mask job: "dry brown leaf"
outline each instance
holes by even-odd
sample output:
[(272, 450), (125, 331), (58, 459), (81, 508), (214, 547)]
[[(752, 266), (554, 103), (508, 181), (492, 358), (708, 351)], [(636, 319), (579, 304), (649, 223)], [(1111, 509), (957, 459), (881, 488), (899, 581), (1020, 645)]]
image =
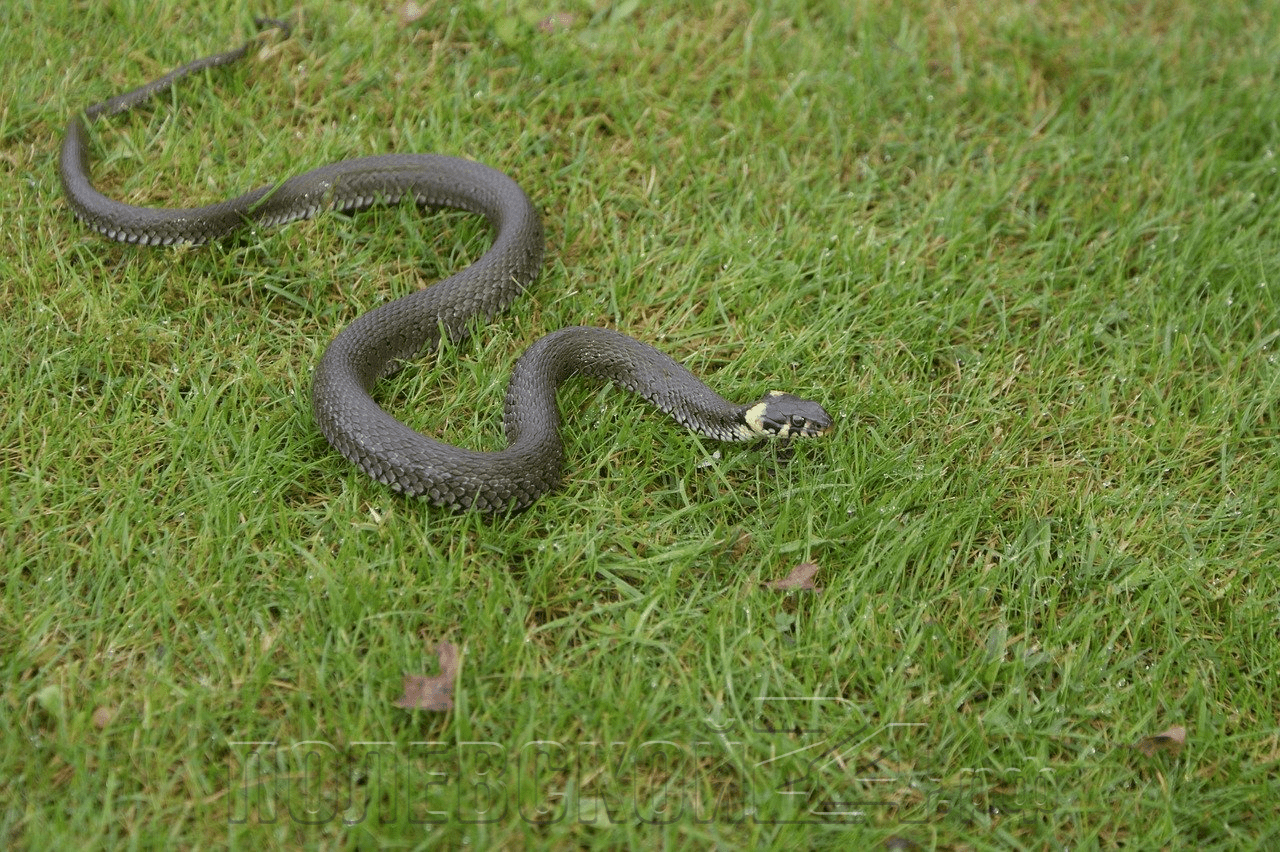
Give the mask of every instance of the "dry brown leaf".
[(813, 579), (820, 567), (813, 563), (802, 563), (795, 566), (786, 578), (765, 583), (767, 587), (776, 590), (809, 590), (819, 594), (823, 588), (814, 584)]
[(398, 10), (398, 16), (402, 25), (407, 25), (417, 21), (426, 15), (427, 11), (426, 7), (416, 2), (410, 0), (401, 5)]
[(556, 12), (543, 19), (538, 25), (539, 30), (545, 33), (552, 33), (558, 30), (567, 30), (573, 26), (575, 22), (575, 15), (565, 12)]
[(1158, 734), (1146, 737), (1135, 743), (1133, 747), (1144, 755), (1151, 757), (1158, 753), (1164, 753), (1174, 756), (1178, 755), (1185, 744), (1187, 731), (1185, 727), (1175, 725)]
[(443, 712), (453, 708), (453, 691), (458, 671), (458, 649), (448, 641), (437, 644), (436, 651), (441, 671), (437, 676), (405, 675), (403, 685), (404, 695), (393, 703), (397, 706), (408, 709), (420, 709)]

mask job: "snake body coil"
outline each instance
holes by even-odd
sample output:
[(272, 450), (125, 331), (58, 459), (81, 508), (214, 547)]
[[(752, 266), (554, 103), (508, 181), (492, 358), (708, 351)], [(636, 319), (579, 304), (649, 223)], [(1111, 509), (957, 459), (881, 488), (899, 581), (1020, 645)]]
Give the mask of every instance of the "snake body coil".
[[(369, 475), (403, 493), (424, 496), (437, 505), (496, 513), (522, 510), (561, 480), (563, 463), (555, 387), (569, 375), (607, 378), (639, 394), (686, 427), (721, 441), (823, 434), (831, 428), (831, 419), (818, 404), (775, 391), (752, 405), (736, 405), (721, 398), (671, 358), (644, 344), (610, 330), (578, 327), (562, 329), (539, 340), (517, 361), (506, 396), (504, 425), (509, 447), (500, 452), (476, 452), (441, 443), (408, 428), (382, 410), (368, 393), (377, 379), (395, 371), (403, 360), (435, 347), (443, 334), (453, 341), (465, 337), (472, 317), (490, 318), (508, 306), (538, 275), (543, 253), (543, 230), (536, 210), (522, 189), (507, 175), (472, 161), (438, 155), (398, 154), (352, 159), (324, 166), (217, 204), (187, 209), (144, 208), (113, 201), (95, 190), (88, 175), (85, 121), (76, 116), (69, 124), (61, 151), (60, 174), (65, 196), (78, 217), (101, 234), (120, 241), (145, 244), (203, 243), (221, 238), (250, 223), (276, 225), (331, 209), (351, 212), (412, 198), (419, 206), (460, 209), (483, 215), (497, 231), (493, 244), (477, 262), (437, 284), (385, 304), (359, 317), (333, 340), (316, 369), (312, 393), (314, 418), (330, 444)], [(86, 121), (127, 110), (193, 72), (233, 62), (246, 54), (249, 45), (192, 62), (149, 84), (84, 110)]]

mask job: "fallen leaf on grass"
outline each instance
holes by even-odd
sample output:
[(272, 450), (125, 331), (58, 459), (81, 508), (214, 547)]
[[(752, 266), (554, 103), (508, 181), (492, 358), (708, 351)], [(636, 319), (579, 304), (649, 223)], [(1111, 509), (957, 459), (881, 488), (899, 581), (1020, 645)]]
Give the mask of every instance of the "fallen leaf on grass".
[(818, 565), (811, 563), (802, 563), (795, 566), (786, 578), (765, 583), (767, 587), (776, 590), (809, 590), (819, 594), (823, 588), (814, 584), (813, 579), (819, 569)]
[(458, 671), (458, 650), (451, 642), (441, 642), (435, 648), (441, 671), (438, 676), (405, 675), (403, 685), (404, 695), (393, 703), (397, 706), (408, 709), (420, 709), (443, 712), (453, 708), (453, 690)]
[(92, 722), (97, 729), (101, 730), (106, 728), (111, 722), (115, 715), (115, 708), (108, 706), (99, 706), (94, 711), (91, 718)]
[(1133, 747), (1146, 756), (1151, 757), (1158, 753), (1164, 753), (1174, 756), (1178, 755), (1185, 744), (1187, 731), (1185, 727), (1175, 725), (1158, 734), (1146, 737), (1135, 743)]
[(538, 22), (538, 29), (544, 33), (552, 33), (558, 30), (568, 30), (575, 24), (575, 15), (565, 12), (555, 12)]
[(400, 6), (398, 10), (398, 16), (402, 25), (407, 25), (416, 22), (425, 16), (427, 12), (427, 8), (416, 2), (409, 1)]
[(742, 530), (736, 530), (726, 540), (728, 547), (728, 552), (734, 560), (740, 560), (748, 552), (753, 538), (749, 532)]

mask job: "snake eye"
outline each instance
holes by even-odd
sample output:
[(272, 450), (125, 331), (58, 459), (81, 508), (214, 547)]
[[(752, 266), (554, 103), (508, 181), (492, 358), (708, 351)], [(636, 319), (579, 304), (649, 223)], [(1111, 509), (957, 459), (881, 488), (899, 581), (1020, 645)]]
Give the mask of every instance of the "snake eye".
[(792, 427), (799, 428), (804, 428), (807, 424), (807, 418), (799, 414), (793, 414), (790, 418), (790, 423)]

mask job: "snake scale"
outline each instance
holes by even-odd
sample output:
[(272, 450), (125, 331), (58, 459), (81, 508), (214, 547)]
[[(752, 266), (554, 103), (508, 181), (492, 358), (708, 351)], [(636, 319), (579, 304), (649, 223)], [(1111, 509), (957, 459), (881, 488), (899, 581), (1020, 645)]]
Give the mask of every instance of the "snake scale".
[(489, 249), (471, 266), (433, 285), (384, 304), (360, 316), (332, 341), (315, 370), (311, 404), (317, 425), (331, 445), (370, 476), (396, 490), (457, 510), (474, 509), (491, 514), (520, 511), (562, 481), (564, 463), (555, 390), (563, 380), (575, 374), (609, 379), (643, 397), (685, 427), (710, 438), (731, 442), (823, 435), (833, 427), (831, 417), (816, 403), (776, 390), (753, 404), (737, 405), (719, 396), (673, 359), (650, 346), (607, 328), (565, 327), (538, 340), (516, 362), (506, 395), (504, 425), (508, 448), (495, 452), (474, 451), (438, 442), (405, 426), (380, 408), (369, 393), (376, 380), (396, 371), (403, 360), (433, 349), (444, 339), (464, 339), (474, 318), (490, 319), (505, 308), (538, 277), (543, 254), (543, 230), (537, 210), (517, 182), (499, 171), (465, 159), (429, 154), (394, 154), (351, 159), (323, 166), (216, 204), (193, 208), (149, 208), (116, 202), (96, 191), (89, 178), (86, 123), (133, 108), (190, 74), (236, 61), (248, 52), (252, 40), (235, 49), (191, 62), (148, 84), (92, 106), (71, 119), (62, 145), (59, 170), (64, 193), (75, 215), (95, 231), (116, 240), (147, 245), (200, 244), (220, 239), (249, 224), (274, 226), (329, 210), (352, 212), (411, 198), (421, 207), (459, 209), (485, 216), (497, 234)]

